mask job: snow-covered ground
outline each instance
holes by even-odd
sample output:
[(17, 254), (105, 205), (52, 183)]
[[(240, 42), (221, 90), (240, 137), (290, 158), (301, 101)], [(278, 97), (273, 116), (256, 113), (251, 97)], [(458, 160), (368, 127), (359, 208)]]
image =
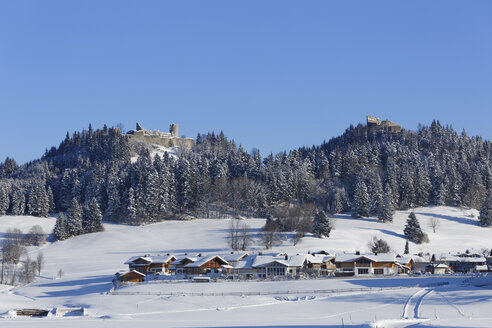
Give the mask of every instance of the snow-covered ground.
[[(427, 326), (456, 327), (490, 327), (492, 320), (492, 277), (479, 277), (471, 279), (464, 277), (397, 277), (370, 279), (347, 279), (198, 283), (154, 283), (131, 286), (118, 289), (132, 295), (113, 295), (108, 293), (114, 273), (127, 267), (123, 264), (130, 256), (148, 253), (221, 252), (229, 251), (227, 240), (228, 220), (201, 219), (190, 221), (170, 221), (139, 227), (105, 224), (105, 232), (80, 236), (61, 242), (48, 243), (39, 249), (32, 247), (28, 250), (33, 259), (41, 249), (46, 260), (45, 267), (35, 283), (15, 288), (0, 285), (0, 315), (5, 316), (0, 321), (1, 327), (63, 326), (128, 327), (140, 324), (180, 327), (259, 326), (313, 326), (382, 327)], [(410, 245), (410, 252), (453, 253), (473, 249), (479, 250), (490, 246), (492, 230), (477, 226), (477, 219), (470, 216), (470, 210), (444, 207), (428, 207), (415, 210), (423, 229), (429, 234), (430, 242), (424, 245)], [(408, 212), (398, 212), (393, 223), (383, 224), (374, 219), (354, 219), (343, 214), (335, 218), (335, 229), (327, 240), (307, 236), (295, 248), (288, 239), (274, 250), (296, 253), (325, 249), (334, 252), (367, 251), (367, 243), (374, 235), (384, 239), (398, 252), (403, 252), (405, 242), (402, 233)], [(56, 307), (84, 307), (87, 315), (80, 317), (16, 318), (9, 317), (8, 310), (20, 308), (51, 308)], [(55, 218), (13, 217), (0, 217), (0, 240), (8, 228), (17, 227), (26, 233), (34, 223), (41, 225), (45, 231), (51, 231)], [(264, 219), (247, 219), (253, 234), (258, 232), (264, 223)], [(434, 234), (428, 223), (433, 216), (440, 221), (440, 226)], [(219, 296), (189, 296), (190, 293), (225, 293)], [(437, 282), (448, 281), (447, 286), (433, 287)], [(62, 278), (54, 279), (61, 268), (65, 272)], [(185, 292), (182, 296), (166, 295), (172, 292)], [(261, 245), (252, 245), (254, 251), (261, 251)], [(401, 289), (387, 289), (387, 287), (406, 287)], [(320, 293), (315, 290), (335, 290)], [(255, 291), (264, 295), (249, 295)], [(226, 295), (236, 291), (238, 295)]]
[[(149, 144), (145, 144), (145, 147), (148, 147), (150, 152), (151, 157), (154, 158), (157, 154), (161, 157), (166, 153), (167, 153), (171, 156), (177, 158), (178, 154), (178, 148), (176, 147), (166, 147), (157, 145)], [(135, 155), (131, 157), (131, 162), (134, 163), (138, 160), (139, 155)]]

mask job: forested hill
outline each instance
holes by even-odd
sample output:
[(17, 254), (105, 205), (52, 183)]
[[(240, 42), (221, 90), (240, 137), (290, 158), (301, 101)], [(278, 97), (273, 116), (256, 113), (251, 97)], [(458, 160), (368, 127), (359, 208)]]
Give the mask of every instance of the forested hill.
[[(187, 215), (199, 217), (217, 217), (235, 215), (266, 217), (274, 214), (273, 208), (284, 203), (304, 204), (311, 203), (320, 209), (334, 213), (351, 211), (355, 217), (374, 215), (379, 216), (384, 212), (431, 204), (482, 208), (488, 191), (492, 189), (491, 143), (478, 137), (471, 138), (464, 132), (459, 135), (450, 127), (443, 127), (435, 120), (429, 127), (421, 127), (416, 131), (404, 130), (400, 132), (370, 131), (365, 125), (352, 126), (342, 135), (320, 145), (309, 148), (302, 148), (262, 158), (258, 152), (250, 154), (221, 134), (198, 135), (193, 150), (180, 150), (178, 156), (153, 156), (151, 147), (130, 139), (116, 128), (90, 129), (66, 137), (59, 146), (46, 151), (42, 158), (19, 167), (14, 160), (7, 158), (0, 166), (0, 214), (45, 216), (75, 207), (82, 211), (91, 203), (93, 210), (99, 210), (106, 220), (120, 223), (139, 224)], [(80, 226), (72, 234), (81, 233)], [(130, 160), (137, 155), (139, 160)]]

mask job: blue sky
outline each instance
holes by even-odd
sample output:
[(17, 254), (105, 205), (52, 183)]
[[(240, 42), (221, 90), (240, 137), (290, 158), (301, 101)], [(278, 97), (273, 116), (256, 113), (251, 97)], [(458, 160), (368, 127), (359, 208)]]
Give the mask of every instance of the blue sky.
[(59, 144), (67, 131), (81, 130), (91, 124), (96, 128), (121, 124), (131, 130), (138, 120), (145, 128), (166, 130), (172, 122), (180, 124), (180, 133), (193, 138), (198, 132), (221, 131), (249, 150), (256, 146), (265, 155), (306, 145), (318, 144), (342, 133), (351, 124), (363, 122), (367, 113), (397, 122), (409, 129), (416, 129), (419, 122), (428, 126), (434, 118), (459, 130), (465, 128), (469, 134), (492, 138), (492, 1), (151, 1), (20, 1), (0, 0), (0, 161), (9, 155), (21, 163), (40, 157), (46, 148)]

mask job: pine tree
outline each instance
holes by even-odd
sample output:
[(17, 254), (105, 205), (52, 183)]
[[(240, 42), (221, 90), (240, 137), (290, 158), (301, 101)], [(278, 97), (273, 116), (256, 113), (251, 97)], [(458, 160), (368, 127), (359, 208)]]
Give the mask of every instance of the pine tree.
[(411, 212), (407, 220), (406, 226), (405, 226), (404, 230), (404, 234), (407, 238), (408, 240), (413, 242), (417, 244), (420, 244), (427, 241), (427, 237), (425, 233), (423, 232), (421, 228), (418, 220), (414, 212)]
[(53, 193), (51, 186), (48, 186), (47, 193), (46, 191), (48, 202), (48, 211), (49, 213), (53, 213), (55, 210), (54, 196)]
[(28, 214), (30, 215), (42, 217), (48, 217), (49, 213), (49, 200), (43, 183), (37, 183), (32, 186), (28, 196), (28, 200), (27, 204)]
[(62, 240), (66, 239), (70, 237), (67, 232), (67, 225), (66, 218), (64, 214), (60, 212), (58, 215), (54, 228), (53, 233), (55, 240)]
[(376, 173), (377, 174), (373, 174), (373, 177), (369, 185), (370, 187), (368, 191), (371, 196), (370, 209), (370, 213), (368, 213), (372, 216), (378, 216), (381, 208), (382, 206), (384, 194), (383, 193), (383, 189), (380, 176)]
[(127, 210), (127, 218), (126, 222), (130, 224), (137, 224), (137, 213), (135, 201), (134, 191), (132, 187), (130, 187), (128, 192), (128, 196), (127, 205), (128, 203)]
[(352, 210), (352, 216), (356, 218), (363, 217), (367, 217), (369, 214), (369, 196), (366, 185), (363, 179), (359, 177), (356, 184), (354, 196), (354, 200)]
[(492, 193), (489, 192), (489, 194), (486, 199), (481, 209), (479, 218), (479, 222), (481, 226), (487, 227), (492, 226)]
[(82, 209), (77, 200), (73, 197), (70, 208), (68, 209), (67, 216), (66, 225), (67, 235), (71, 237), (71, 236), (75, 236), (79, 235), (83, 233), (82, 222), (82, 215), (83, 217)]
[(409, 244), (408, 240), (406, 240), (404, 252), (404, 254), (409, 254)]
[(322, 238), (323, 236), (328, 238), (330, 234), (332, 227), (329, 219), (327, 215), (324, 211), (318, 211), (315, 216), (314, 219), (313, 230), (312, 230), (314, 235), (319, 238)]
[(378, 214), (378, 219), (383, 222), (392, 222), (393, 220), (393, 216), (395, 212), (393, 205), (393, 196), (391, 191), (391, 187), (388, 183), (385, 187), (385, 191), (383, 197), (382, 203)]
[(25, 196), (23, 191), (19, 189), (15, 189), (12, 193), (10, 209), (12, 215), (23, 215), (25, 212)]
[(2, 185), (1, 187), (0, 185), (0, 215), (4, 215), (6, 214), (10, 204), (9, 197), (9, 193), (6, 186)]
[(102, 223), (102, 215), (97, 200), (93, 197), (90, 202), (84, 214), (83, 223), (83, 228), (85, 233), (99, 232), (104, 230)]

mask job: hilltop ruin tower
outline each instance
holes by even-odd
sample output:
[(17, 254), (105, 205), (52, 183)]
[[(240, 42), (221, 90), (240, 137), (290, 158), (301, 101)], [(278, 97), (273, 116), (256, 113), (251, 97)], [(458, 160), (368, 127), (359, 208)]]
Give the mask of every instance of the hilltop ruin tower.
[(381, 121), (380, 118), (368, 115), (367, 118), (367, 127), (368, 131), (373, 133), (381, 131), (388, 132), (400, 132), (404, 129), (401, 126), (388, 120), (385, 120)]
[(190, 149), (194, 146), (194, 139), (190, 138), (180, 138), (178, 132), (179, 132), (177, 124), (171, 124), (168, 132), (162, 132), (158, 130), (152, 130), (152, 131), (144, 129), (139, 123), (136, 123), (136, 129), (127, 132), (128, 137), (132, 138), (149, 143), (161, 146), (168, 147), (184, 147)]

